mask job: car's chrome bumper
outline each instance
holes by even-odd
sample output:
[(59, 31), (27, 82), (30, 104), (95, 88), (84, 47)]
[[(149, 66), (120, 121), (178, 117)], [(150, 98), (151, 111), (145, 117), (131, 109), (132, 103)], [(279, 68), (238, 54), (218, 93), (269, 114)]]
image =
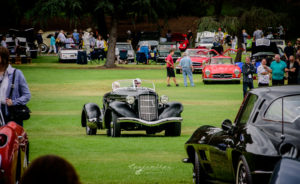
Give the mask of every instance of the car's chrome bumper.
[(154, 121), (148, 121), (136, 118), (126, 117), (121, 117), (119, 118), (118, 118), (117, 122), (120, 123), (135, 123), (147, 126), (156, 126), (172, 122), (182, 122), (183, 119), (180, 117), (174, 117), (166, 118)]
[(206, 78), (204, 79), (202, 80), (204, 81), (240, 81), (240, 78)]

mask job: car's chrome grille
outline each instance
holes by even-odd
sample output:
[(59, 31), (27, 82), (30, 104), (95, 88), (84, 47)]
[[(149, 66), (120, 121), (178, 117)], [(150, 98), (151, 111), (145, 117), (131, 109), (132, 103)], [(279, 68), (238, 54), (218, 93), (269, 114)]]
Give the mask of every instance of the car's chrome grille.
[(157, 103), (156, 96), (154, 95), (140, 95), (139, 98), (139, 114), (141, 119), (149, 121), (156, 120), (157, 118)]
[(213, 78), (232, 78), (232, 74), (213, 74)]
[(195, 66), (202, 66), (202, 63), (196, 62), (192, 62), (192, 65)]

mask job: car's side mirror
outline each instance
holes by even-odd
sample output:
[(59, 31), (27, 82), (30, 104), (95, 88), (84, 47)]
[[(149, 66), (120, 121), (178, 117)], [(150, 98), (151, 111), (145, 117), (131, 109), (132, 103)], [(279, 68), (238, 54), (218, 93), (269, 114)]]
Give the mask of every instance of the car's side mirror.
[(228, 130), (232, 129), (233, 126), (231, 121), (232, 120), (226, 119), (222, 122), (222, 125), (221, 126), (224, 131), (230, 131)]

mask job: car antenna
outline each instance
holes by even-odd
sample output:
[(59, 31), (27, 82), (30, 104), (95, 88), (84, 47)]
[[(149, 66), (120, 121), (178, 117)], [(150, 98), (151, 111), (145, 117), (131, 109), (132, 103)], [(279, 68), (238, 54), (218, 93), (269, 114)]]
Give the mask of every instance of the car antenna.
[(284, 103), (283, 105), (284, 101), (284, 96), (282, 99), (282, 123), (281, 121), (282, 125), (282, 131), (281, 138), (283, 142), (285, 138), (284, 131), (284, 112), (283, 107), (284, 109)]

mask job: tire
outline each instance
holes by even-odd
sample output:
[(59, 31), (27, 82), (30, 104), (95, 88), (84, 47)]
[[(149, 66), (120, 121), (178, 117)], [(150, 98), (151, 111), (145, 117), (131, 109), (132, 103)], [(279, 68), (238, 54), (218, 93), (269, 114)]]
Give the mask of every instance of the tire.
[(113, 112), (112, 111), (112, 116), (111, 127), (110, 131), (111, 135), (111, 137), (120, 137), (121, 135), (121, 128), (119, 123), (117, 123), (118, 116)]
[(198, 184), (205, 183), (205, 175), (203, 170), (200, 164), (199, 156), (198, 155), (196, 151), (195, 150), (195, 154), (193, 166), (193, 182), (194, 184)]
[(48, 46), (45, 44), (44, 43), (40, 44), (41, 46), (41, 53), (47, 53), (48, 49)]
[(250, 170), (246, 160), (244, 156), (242, 156), (244, 155), (240, 156), (239, 161), (237, 166), (236, 177), (236, 184), (252, 184), (252, 178)]
[(88, 121), (86, 114), (85, 117), (86, 127), (85, 125), (86, 129), (86, 135), (96, 135), (97, 132), (97, 128), (93, 129), (89, 127), (87, 123)]
[(181, 134), (181, 123), (177, 122), (175, 122), (169, 125), (168, 126), (165, 130), (165, 136), (180, 136)]

